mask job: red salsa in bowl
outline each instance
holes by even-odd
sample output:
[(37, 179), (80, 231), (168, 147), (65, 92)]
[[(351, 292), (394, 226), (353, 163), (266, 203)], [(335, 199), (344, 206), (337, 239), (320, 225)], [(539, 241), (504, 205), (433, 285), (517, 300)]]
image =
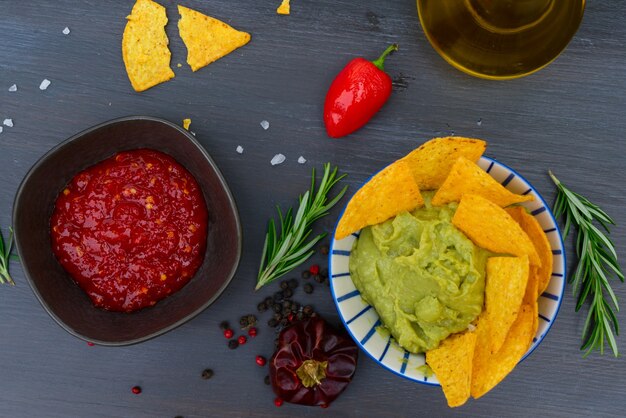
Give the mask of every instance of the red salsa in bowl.
[(170, 156), (154, 150), (140, 149), (120, 153), (78, 173), (58, 195), (51, 221), (51, 235), (53, 251), (60, 263), (90, 298), (95, 306), (113, 311), (130, 312), (152, 305), (183, 287), (201, 266), (206, 248), (208, 214), (202, 191), (193, 176)]

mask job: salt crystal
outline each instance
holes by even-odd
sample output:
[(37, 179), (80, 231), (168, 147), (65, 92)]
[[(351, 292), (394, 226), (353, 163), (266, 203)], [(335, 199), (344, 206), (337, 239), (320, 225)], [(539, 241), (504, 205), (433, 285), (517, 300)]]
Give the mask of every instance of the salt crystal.
[(477, 122), (477, 125), (480, 126), (482, 125), (482, 118), (479, 118)]
[(0, 125), (0, 133), (4, 132), (3, 131), (3, 129)]
[(281, 164), (286, 160), (286, 157), (282, 154), (278, 153), (280, 154), (277, 154), (272, 158), (271, 163), (272, 166), (276, 165)]
[(244, 150), (242, 146), (238, 145), (240, 146), (237, 146), (236, 151), (237, 153), (242, 154)]
[(64, 35), (68, 35), (70, 33), (70, 29), (67, 27), (65, 27), (62, 32)]
[(17, 86), (18, 85), (14, 84), (13, 85), (9, 87), (8, 91), (10, 92), (14, 92), (17, 91)]
[(300, 156), (297, 161), (298, 161), (299, 164), (303, 164), (306, 163), (307, 160), (302, 156)]
[(469, 323), (467, 327), (467, 330), (470, 332), (474, 332), (476, 330), (476, 326), (473, 324)]
[(44, 79), (39, 86), (40, 90), (46, 90), (51, 83), (50, 80), (46, 79)]
[(8, 119), (8, 118), (3, 121), (3, 124), (8, 127), (13, 127), (14, 125), (12, 119)]
[(268, 121), (266, 120), (264, 120), (260, 122), (261, 127), (265, 130), (269, 129), (269, 125), (270, 126)]

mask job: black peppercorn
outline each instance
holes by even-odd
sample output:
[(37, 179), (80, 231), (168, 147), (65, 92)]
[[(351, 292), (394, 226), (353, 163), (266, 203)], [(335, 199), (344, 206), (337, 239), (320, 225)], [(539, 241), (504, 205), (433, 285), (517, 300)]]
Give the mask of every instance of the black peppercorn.
[(310, 305), (306, 305), (303, 309), (303, 314), (307, 316), (311, 315), (313, 312), (313, 307)]
[(270, 296), (271, 297), (266, 297), (264, 301), (267, 306), (270, 307), (273, 303), (274, 301), (272, 297)]
[(328, 268), (323, 268), (322, 270), (321, 268), (320, 275), (324, 278), (328, 278), (329, 274)]
[(283, 293), (283, 294), (285, 298), (289, 298), (293, 296), (293, 290), (289, 289), (284, 290)]
[(276, 303), (272, 305), (272, 310), (277, 313), (281, 312), (282, 308), (282, 305)]
[(282, 281), (280, 284), (280, 288), (283, 290), (285, 290), (289, 288), (289, 285), (287, 281)]
[(278, 325), (278, 321), (274, 318), (271, 318), (268, 322), (268, 326), (272, 327), (273, 328), (277, 326)]
[(242, 328), (248, 326), (248, 317), (246, 316), (242, 316), (239, 321), (239, 323)]
[(289, 288), (293, 290), (294, 289), (298, 287), (298, 280), (294, 278), (290, 279), (288, 283), (289, 283)]
[(283, 327), (287, 326), (289, 324), (289, 320), (287, 318), (283, 318), (280, 322), (280, 325)]
[(228, 321), (222, 321), (219, 326), (221, 330), (225, 330), (230, 328)]
[(291, 307), (292, 302), (289, 300), (285, 300), (282, 305), (284, 309), (287, 309)]
[(313, 285), (310, 283), (306, 283), (303, 287), (304, 292), (308, 294), (314, 293), (313, 292)]
[(283, 317), (284, 316), (280, 313), (275, 313), (273, 316), (273, 317), (276, 321), (280, 321)]
[(257, 305), (257, 310), (260, 312), (265, 312), (267, 310), (267, 306), (265, 302), (262, 302)]
[(257, 320), (256, 316), (252, 315), (249, 315), (247, 316), (248, 326), (254, 326), (256, 324)]
[(283, 293), (279, 291), (275, 293), (273, 297), (274, 301), (279, 302), (283, 300), (284, 298)]
[(328, 255), (329, 253), (329, 246), (327, 245), (322, 245), (319, 250), (322, 255)]
[(237, 339), (230, 339), (228, 343), (228, 347), (231, 349), (236, 349), (239, 345)]
[(201, 374), (202, 378), (206, 380), (211, 378), (212, 377), (214, 373), (213, 370), (209, 369), (205, 369)]
[(267, 385), (270, 385), (270, 379), (269, 375), (266, 375), (264, 379), (264, 383)]
[(302, 279), (308, 280), (311, 276), (311, 274), (309, 270), (304, 270), (301, 275)]

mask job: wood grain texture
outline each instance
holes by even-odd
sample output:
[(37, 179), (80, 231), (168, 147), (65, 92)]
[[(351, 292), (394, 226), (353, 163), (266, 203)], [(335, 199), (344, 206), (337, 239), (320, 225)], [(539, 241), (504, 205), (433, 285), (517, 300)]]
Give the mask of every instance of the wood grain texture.
[[(622, 2), (589, 1), (581, 28), (565, 53), (546, 69), (517, 81), (497, 82), (474, 79), (450, 67), (432, 49), (421, 32), (413, 0), (292, 0), (292, 16), (275, 15), (279, 0), (184, 0), (184, 5), (207, 13), (253, 35), (249, 45), (193, 74), (185, 64), (186, 50), (176, 32), (176, 1), (163, 1), (171, 20), (167, 28), (176, 78), (140, 94), (132, 91), (121, 61), (121, 36), (132, 1), (0, 1), (0, 119), (13, 118), (15, 126), (0, 133), (0, 226), (8, 227), (15, 189), (32, 164), (49, 149), (71, 135), (105, 120), (133, 114), (147, 114), (178, 122), (187, 117), (193, 120), (191, 128), (221, 168), (238, 203), (244, 230), (244, 253), (237, 275), (220, 300), (193, 321), (155, 340), (125, 348), (93, 348), (63, 332), (40, 307), (16, 263), (12, 266), (17, 287), (0, 287), (0, 416), (34, 417), (130, 416), (134, 417), (211, 416), (337, 416), (623, 416), (626, 400), (621, 393), (626, 377), (623, 360), (594, 355), (584, 360), (578, 348), (585, 315), (576, 313), (569, 288), (556, 323), (538, 350), (488, 395), (457, 410), (448, 410), (442, 391), (400, 379), (362, 355), (354, 382), (329, 410), (273, 405), (271, 390), (262, 383), (266, 372), (254, 365), (255, 354), (271, 355), (273, 335), (264, 325), (257, 339), (233, 352), (228, 350), (217, 324), (226, 319), (234, 323), (241, 314), (253, 312), (260, 298), (277, 290), (275, 285), (253, 294), (265, 220), (273, 214), (275, 204), (288, 205), (307, 186), (311, 168), (330, 160), (347, 173), (352, 192), (371, 174), (429, 138), (452, 133), (489, 140), (488, 154), (519, 170), (550, 202), (555, 195), (546, 173), (549, 167), (564, 181), (599, 204), (618, 221), (612, 235), (620, 255), (626, 254), (625, 170), (626, 94), (626, 5)], [(409, 87), (397, 88), (388, 104), (366, 128), (346, 139), (332, 141), (325, 136), (321, 110), (327, 85), (348, 60), (359, 55), (374, 58), (392, 41), (402, 48), (386, 64), (391, 76), (405, 79)], [(309, 301), (334, 324), (339, 322), (327, 289), (319, 286), (309, 300), (299, 291), (295, 299)], [(270, 167), (269, 160), (280, 151), (288, 157), (284, 165)], [(199, 375), (206, 366), (215, 369), (214, 379), (204, 382)], [(339, 209), (320, 224), (320, 229), (332, 229)], [(615, 285), (620, 300), (626, 300), (626, 285)], [(53, 82), (45, 92), (37, 87), (45, 77)], [(145, 390), (138, 397), (129, 391), (137, 383)], [(272, 126), (265, 132), (258, 123), (265, 118)], [(622, 334), (617, 342), (626, 353), (626, 339)], [(304, 166), (295, 162), (301, 154), (309, 161)], [(67, 25), (72, 31), (65, 37), (61, 32)], [(239, 144), (245, 148), (241, 155), (234, 151)], [(7, 92), (15, 82), (18, 92)]]

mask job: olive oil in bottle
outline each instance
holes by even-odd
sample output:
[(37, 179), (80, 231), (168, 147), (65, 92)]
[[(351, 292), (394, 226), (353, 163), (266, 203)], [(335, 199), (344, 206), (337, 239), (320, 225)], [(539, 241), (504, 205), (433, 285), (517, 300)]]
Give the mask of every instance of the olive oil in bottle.
[(417, 0), (418, 11), (423, 30), (434, 49), (453, 66), (469, 74), (479, 77), (491, 79), (507, 79), (521, 77), (543, 68), (555, 59), (567, 45), (577, 30), (584, 12), (585, 0)]

